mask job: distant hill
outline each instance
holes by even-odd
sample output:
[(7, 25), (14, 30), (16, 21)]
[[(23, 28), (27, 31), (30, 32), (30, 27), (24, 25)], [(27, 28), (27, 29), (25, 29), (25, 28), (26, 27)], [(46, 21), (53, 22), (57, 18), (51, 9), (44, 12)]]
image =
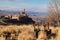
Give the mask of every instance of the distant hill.
[(14, 15), (12, 14), (17, 14), (19, 12), (15, 11), (12, 11), (0, 10), (0, 16), (10, 14)]
[(45, 12), (38, 12), (30, 11), (26, 11), (27, 14), (33, 16), (31, 15), (36, 16), (46, 16), (48, 14)]
[[(38, 12), (30, 11), (26, 11), (26, 14), (30, 16), (42, 16), (42, 17), (48, 14), (45, 12)], [(4, 10), (0, 10), (0, 16), (10, 14), (14, 15), (12, 14), (19, 14), (20, 11), (12, 11), (14, 10), (10, 11)]]

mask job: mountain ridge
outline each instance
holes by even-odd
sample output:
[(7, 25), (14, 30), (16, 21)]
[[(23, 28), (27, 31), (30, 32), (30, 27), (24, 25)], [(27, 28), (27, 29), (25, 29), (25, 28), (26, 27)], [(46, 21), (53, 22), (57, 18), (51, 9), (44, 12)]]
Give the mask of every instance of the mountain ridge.
[[(48, 14), (45, 12), (40, 12), (30, 11), (26, 11), (26, 14), (30, 16), (44, 16)], [(6, 10), (0, 10), (0, 16), (10, 14), (17, 14), (21, 13), (21, 11), (17, 11), (11, 10), (12, 11)]]

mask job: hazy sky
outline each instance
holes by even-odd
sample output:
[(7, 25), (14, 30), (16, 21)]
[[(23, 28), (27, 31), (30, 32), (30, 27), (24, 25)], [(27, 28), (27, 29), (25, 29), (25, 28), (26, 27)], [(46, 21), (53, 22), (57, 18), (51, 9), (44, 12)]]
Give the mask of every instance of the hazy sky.
[(46, 12), (47, 11), (47, 7), (49, 0), (0, 0), (0, 9), (7, 10), (23, 10), (25, 8), (27, 10), (37, 11), (42, 12)]

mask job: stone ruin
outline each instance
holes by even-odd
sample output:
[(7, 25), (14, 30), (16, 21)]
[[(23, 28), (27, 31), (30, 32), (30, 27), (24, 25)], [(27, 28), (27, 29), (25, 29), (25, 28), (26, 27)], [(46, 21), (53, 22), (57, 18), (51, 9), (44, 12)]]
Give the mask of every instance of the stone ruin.
[(33, 22), (32, 18), (28, 17), (28, 15), (24, 12), (22, 12), (19, 16), (19, 20), (15, 19), (8, 18), (3, 20), (3, 22), (7, 23), (8, 24), (34, 24), (34, 20)]

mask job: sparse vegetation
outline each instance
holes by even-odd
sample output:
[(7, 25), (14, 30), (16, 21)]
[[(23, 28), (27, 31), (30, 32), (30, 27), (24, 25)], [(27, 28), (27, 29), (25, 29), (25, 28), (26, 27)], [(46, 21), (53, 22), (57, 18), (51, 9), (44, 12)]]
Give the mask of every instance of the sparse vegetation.
[(6, 40), (11, 40), (9, 39), (14, 40), (34, 40), (35, 39), (34, 36), (35, 36), (34, 29), (32, 25), (21, 25), (19, 26), (15, 25), (11, 25), (9, 26), (0, 26), (0, 37), (2, 37), (2, 35), (5, 39)]

